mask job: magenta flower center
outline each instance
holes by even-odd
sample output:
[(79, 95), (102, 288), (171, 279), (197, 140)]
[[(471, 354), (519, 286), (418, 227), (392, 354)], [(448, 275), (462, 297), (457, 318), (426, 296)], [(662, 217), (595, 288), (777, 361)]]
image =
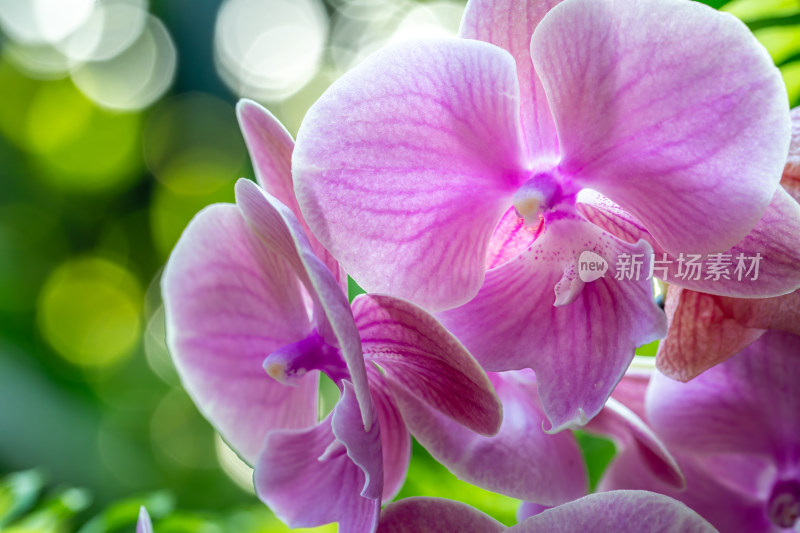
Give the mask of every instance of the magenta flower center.
[(298, 378), (310, 371), (316, 370), (326, 373), (337, 385), (342, 379), (349, 378), (349, 374), (346, 364), (337, 348), (327, 343), (315, 329), (304, 339), (284, 346), (269, 355), (264, 361), (263, 366), (269, 376), (277, 381), (286, 384), (294, 378)]
[(796, 480), (780, 480), (774, 487), (768, 502), (768, 514), (771, 521), (777, 526), (783, 528), (793, 528), (800, 514), (800, 482)]
[(512, 201), (518, 216), (524, 220), (527, 225), (534, 226), (539, 223), (539, 217), (549, 211), (566, 208), (570, 209), (574, 207), (576, 196), (579, 190), (569, 179), (562, 175), (558, 169), (554, 168), (548, 171), (535, 173), (515, 192)]

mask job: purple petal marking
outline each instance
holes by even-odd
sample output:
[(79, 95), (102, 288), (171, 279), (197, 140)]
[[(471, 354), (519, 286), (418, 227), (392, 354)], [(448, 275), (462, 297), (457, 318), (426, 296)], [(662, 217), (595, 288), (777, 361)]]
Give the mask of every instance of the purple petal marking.
[(790, 123), (785, 86), (770, 57), (740, 20), (698, 3), (679, 0), (571, 0), (555, 6), (536, 28), (530, 50), (555, 118), (562, 155), (561, 170), (582, 185), (602, 192), (640, 219), (661, 246), (671, 254), (724, 252), (745, 237), (762, 216), (778, 184), (790, 140)]
[(624, 241), (632, 244), (644, 239), (653, 246), (657, 245), (652, 237), (642, 222), (606, 197), (597, 192), (590, 189), (584, 189), (578, 193), (576, 205), (578, 212), (585, 218), (605, 231)]
[(298, 201), (311, 229), (365, 290), (407, 298), (433, 311), (460, 305), (476, 295), (484, 276), (484, 259), (491, 234), (526, 172), (519, 120), (519, 91), (513, 59), (507, 52), (486, 43), (467, 40), (430, 40), (400, 43), (377, 52), (337, 81), (310, 109), (299, 131), (292, 167)]
[(380, 518), (379, 533), (437, 533), (448, 532), (471, 533), (499, 533), (507, 530), (507, 528), (487, 515), (468, 505), (461, 502), (438, 498), (414, 497), (400, 500), (387, 506), (382, 512)]
[(153, 528), (151, 520), (149, 515), (145, 507), (141, 505), (137, 524), (136, 533), (153, 533)]
[(509, 533), (572, 533), (578, 531), (613, 531), (617, 533), (712, 533), (716, 531), (706, 520), (682, 503), (663, 495), (642, 491), (615, 491), (596, 494), (592, 494), (572, 502), (546, 510), (508, 529)]
[(185, 388), (203, 414), (242, 457), (252, 464), (258, 455), (267, 431), (278, 428), (301, 428), (315, 424), (317, 417), (317, 375), (308, 375), (296, 381), (296, 387), (285, 387), (266, 376), (261, 364), (268, 354), (284, 345), (303, 338), (312, 330), (301, 286), (293, 270), (280, 254), (265, 245), (251, 229), (236, 206), (219, 204), (207, 208), (197, 215), (187, 227), (175, 248), (162, 276), (162, 286), (167, 324), (167, 343)]
[(401, 414), (390, 391), (389, 386), (383, 376), (371, 363), (367, 368), (367, 374), (374, 404), (380, 426), (383, 461), (384, 483), (382, 501), (387, 502), (394, 498), (401, 488), (405, 480), (411, 455), (411, 437)]
[[(586, 422), (598, 413), (631, 361), (636, 347), (663, 336), (666, 329), (665, 316), (652, 300), (652, 285), (646, 277), (650, 247), (644, 242), (634, 245), (624, 243), (576, 216), (565, 216), (545, 223), (545, 229), (528, 251), (500, 267), (487, 272), (486, 281), (476, 298), (464, 306), (439, 314), (439, 319), (456, 335), (487, 370), (500, 371), (530, 367), (536, 372), (540, 397), (554, 431)], [(571, 274), (582, 251), (596, 252), (608, 262), (609, 267), (605, 277), (585, 284)], [(618, 257), (622, 254), (642, 254), (642, 274), (639, 281), (613, 279), (617, 269)], [(555, 308), (554, 286), (566, 284), (575, 300)]]
[(800, 390), (797, 386), (800, 381), (800, 337), (785, 332), (770, 331), (735, 356), (703, 373), (687, 383), (680, 383), (657, 373), (653, 378), (647, 396), (647, 412), (649, 423), (675, 453), (689, 449), (693, 454), (711, 453), (744, 453), (759, 454), (773, 458), (776, 464), (794, 468), (800, 451)]
[(506, 211), (494, 231), (488, 247), (485, 264), (487, 270), (498, 267), (519, 255), (529, 248), (544, 226), (542, 222), (536, 227), (528, 226), (521, 217), (517, 215), (513, 206)]
[(435, 318), (422, 309), (406, 301), (383, 295), (359, 295), (353, 302), (352, 307), (366, 358), (376, 363), (384, 370), (386, 380), (395, 397), (399, 393), (416, 397), (426, 405), (464, 426), (480, 434), (493, 435), (499, 430), (502, 418), (502, 406), (485, 372), (454, 336), (447, 331)]
[[(350, 383), (345, 380), (343, 395), (333, 412), (316, 426), (305, 430), (276, 430), (268, 435), (254, 472), (254, 483), (258, 495), (282, 521), (290, 527), (314, 527), (332, 522), (338, 522), (341, 533), (358, 533), (375, 531), (379, 515), (382, 474), (380, 466), (380, 437), (377, 423), (365, 434), (359, 415), (360, 411)], [(363, 492), (373, 497), (364, 497)], [(339, 438), (346, 438), (344, 444)], [(367, 469), (357, 466), (357, 462)]]
[(338, 347), (345, 361), (361, 407), (363, 423), (368, 432), (372, 418), (372, 408), (361, 344), (347, 297), (330, 271), (314, 253), (297, 219), (288, 208), (262, 190), (255, 183), (241, 178), (236, 185), (236, 199), (248, 223), (263, 241), (283, 256), (295, 269), (314, 303), (314, 322), (321, 335), (328, 343)]
[(405, 391), (397, 391), (396, 397), (409, 429), (418, 441), (438, 461), (460, 479), (489, 490), (517, 498), (531, 500), (547, 505), (557, 505), (583, 496), (587, 489), (585, 467), (575, 439), (570, 432), (547, 434), (542, 428), (545, 417), (538, 400), (535, 379), (530, 371), (489, 374), (503, 403), (504, 419), (499, 432), (493, 437), (480, 436), (448, 419)]
[(270, 112), (259, 104), (250, 100), (244, 99), (239, 101), (236, 108), (238, 120), (252, 160), (258, 184), (267, 192), (289, 208), (298, 219), (315, 253), (329, 269), (345, 291), (347, 290), (347, 277), (334, 258), (314, 237), (303, 218), (295, 197), (291, 171), (291, 158), (294, 147), (294, 142), (287, 130)]
[(474, 39), (490, 43), (507, 50), (514, 57), (520, 86), (521, 122), (530, 154), (535, 157), (546, 156), (553, 158), (558, 157), (558, 141), (555, 127), (544, 90), (535, 71), (530, 52), (530, 42), (535, 29), (546, 13), (562, 0), (542, 0), (534, 2), (521, 2), (513, 0), (470, 0), (467, 5), (461, 23), (460, 36), (467, 39)]

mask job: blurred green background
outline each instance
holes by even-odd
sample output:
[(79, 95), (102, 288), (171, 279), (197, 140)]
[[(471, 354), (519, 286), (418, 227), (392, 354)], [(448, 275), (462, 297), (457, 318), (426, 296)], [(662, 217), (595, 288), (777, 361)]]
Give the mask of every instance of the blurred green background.
[[(132, 531), (139, 504), (147, 503), (159, 532), (285, 531), (253, 494), (249, 472), (206, 423), (181, 388), (165, 348), (159, 273), (180, 233), (196, 211), (209, 203), (232, 200), (235, 179), (253, 174), (235, 118), (234, 105), (240, 96), (263, 102), (294, 134), (306, 110), (331, 82), (377, 48), (395, 39), (456, 35), (464, 2), (393, 0), (95, 0), (0, 0), (0, 340), (0, 530), (13, 532)], [(783, 72), (793, 106), (800, 104), (800, 1), (739, 0), (706, 2), (730, 11), (750, 25)], [(417, 446), (402, 495), (437, 495), (464, 500), (511, 524), (518, 502), (459, 483)], [(609, 441), (579, 435), (595, 481), (614, 451)]]

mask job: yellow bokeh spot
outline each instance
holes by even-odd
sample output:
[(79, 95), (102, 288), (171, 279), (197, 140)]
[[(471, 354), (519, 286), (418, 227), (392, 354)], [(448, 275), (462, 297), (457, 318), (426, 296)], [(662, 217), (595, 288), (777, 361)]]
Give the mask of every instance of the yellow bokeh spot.
[(186, 195), (178, 194), (161, 185), (155, 187), (153, 198), (150, 205), (150, 218), (154, 241), (157, 249), (163, 258), (167, 258), (185, 228), (194, 215), (209, 204), (220, 202), (234, 202), (234, 180), (230, 180), (229, 184), (220, 188), (209, 194), (195, 195)]
[(141, 152), (141, 116), (135, 112), (122, 114), (106, 111), (96, 106), (79, 91), (69, 79), (42, 81), (28, 79), (6, 61), (0, 61), (0, 85), (3, 89), (4, 100), (14, 104), (0, 106), (0, 131), (18, 147), (30, 153), (32, 175), (58, 190), (83, 193), (90, 193), (118, 189), (129, 185), (143, 175), (143, 160)]
[(78, 141), (78, 137), (83, 133), (92, 115), (93, 106), (68, 80), (46, 83), (38, 90), (29, 105), (25, 130), (28, 137), (28, 149), (33, 152), (46, 155), (69, 143)]
[(764, 18), (791, 15), (798, 12), (798, 5), (796, 0), (734, 0), (721, 8), (721, 10), (732, 14), (743, 20), (749, 21)]
[(213, 149), (206, 149), (186, 150), (177, 154), (164, 164), (158, 175), (161, 182), (174, 193), (192, 196), (210, 194), (226, 186), (230, 187), (233, 180), (240, 176), (241, 160), (234, 167), (226, 159), (227, 155)]
[(37, 316), (40, 329), (44, 338), (67, 361), (83, 367), (105, 367), (118, 363), (131, 354), (138, 344), (141, 334), (143, 293), (138, 280), (123, 267), (105, 259), (93, 257), (70, 260), (59, 266), (46, 281), (40, 294)]

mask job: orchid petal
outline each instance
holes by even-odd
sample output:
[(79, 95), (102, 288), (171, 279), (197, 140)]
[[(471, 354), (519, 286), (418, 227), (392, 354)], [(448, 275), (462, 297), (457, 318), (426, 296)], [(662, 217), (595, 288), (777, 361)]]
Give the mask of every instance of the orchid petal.
[(305, 337), (311, 328), (299, 281), (289, 264), (259, 239), (235, 206), (219, 204), (207, 208), (197, 215), (187, 227), (175, 248), (162, 276), (162, 287), (166, 313), (168, 346), (185, 388), (200, 410), (235, 450), (248, 462), (254, 463), (268, 430), (279, 428), (303, 428), (317, 421), (317, 376), (309, 375), (298, 379), (296, 387), (286, 387), (269, 378), (261, 367), (265, 356), (284, 345)]
[(680, 489), (685, 488), (685, 479), (675, 459), (661, 441), (637, 414), (612, 397), (607, 402), (604, 408), (586, 427), (587, 431), (604, 435), (613, 439), (619, 448), (632, 447), (639, 454), (643, 467), (667, 485)]
[(577, 531), (613, 531), (617, 533), (715, 533), (715, 529), (699, 515), (681, 503), (664, 495), (641, 491), (615, 491), (596, 494), (592, 494), (572, 502), (546, 510), (509, 529), (509, 533), (571, 533)]
[(311, 229), (364, 290), (404, 297), (434, 311), (466, 303), (478, 290), (484, 277), (484, 259), (489, 238), (526, 172), (519, 123), (519, 92), (513, 59), (507, 52), (482, 42), (463, 40), (433, 40), (399, 43), (379, 51), (334, 83), (309, 111), (299, 131), (292, 166), (298, 200)]
[(336, 440), (344, 445), (348, 456), (356, 465), (364, 471), (366, 479), (361, 495), (366, 498), (380, 500), (383, 492), (383, 466), (380, 425), (377, 419), (377, 412), (373, 410), (373, 418), (369, 431), (365, 431), (360, 419), (361, 410), (357, 401), (353, 401), (354, 390), (352, 384), (348, 381), (343, 381), (343, 395), (342, 400), (336, 407), (333, 412), (331, 427)]
[(384, 371), (386, 380), (395, 395), (401, 390), (420, 399), (427, 405), (475, 432), (491, 435), (498, 431), (502, 418), (502, 407), (485, 372), (454, 336), (447, 331), (433, 316), (410, 302), (387, 296), (363, 294), (354, 299), (352, 307), (366, 359), (376, 362)]
[(291, 171), (291, 158), (294, 147), (294, 142), (287, 130), (269, 111), (257, 103), (244, 99), (239, 101), (236, 108), (238, 120), (252, 160), (258, 184), (267, 192), (289, 208), (299, 221), (315, 253), (329, 269), (346, 292), (347, 277), (334, 258), (315, 238), (303, 218), (295, 197)]
[(252, 162), (258, 184), (292, 211), (298, 219), (302, 220), (294, 194), (291, 172), (291, 157), (295, 142), (284, 126), (266, 109), (259, 104), (250, 100), (243, 99), (239, 101), (236, 107), (237, 116)]
[[(578, 206), (580, 211), (587, 219), (626, 242), (635, 242), (640, 239), (648, 241), (654, 248), (655, 257), (659, 262), (653, 274), (671, 284), (711, 294), (734, 297), (755, 298), (780, 296), (800, 287), (800, 247), (796, 246), (800, 238), (800, 206), (783, 187), (778, 187), (765, 213), (752, 230), (737, 244), (720, 255), (709, 255), (700, 258), (698, 274), (681, 273), (681, 259), (665, 252), (637, 219), (609, 200), (599, 195), (580, 195)], [(747, 272), (758, 257), (758, 270)], [(713, 263), (718, 265), (721, 275), (713, 275)], [(745, 270), (737, 271), (741, 259)]]
[(411, 437), (401, 414), (396, 405), (384, 376), (372, 365), (368, 365), (367, 372), (372, 397), (380, 427), (383, 461), (384, 483), (382, 501), (387, 503), (399, 492), (405, 480), (411, 455)]
[(297, 219), (288, 208), (266, 193), (250, 180), (240, 179), (235, 188), (237, 202), (245, 218), (260, 238), (284, 257), (295, 269), (297, 274), (303, 282), (314, 303), (314, 322), (325, 340), (338, 346), (346, 363), (361, 408), (364, 425), (369, 431), (372, 407), (359, 335), (354, 323), (347, 296), (329, 270), (314, 253)]
[[(764, 510), (764, 499), (743, 489), (752, 487), (752, 466), (759, 463), (751, 456), (745, 456), (743, 461), (730, 465), (723, 471), (716, 471), (691, 456), (679, 456), (679, 461), (686, 478), (686, 490), (678, 490), (653, 477), (643, 463), (640, 455), (623, 451), (608, 467), (598, 486), (598, 491), (629, 489), (663, 494), (682, 502), (699, 514), (721, 531), (741, 531), (770, 533), (775, 531)], [(743, 473), (750, 476), (746, 482), (734, 486), (727, 480)]]
[(136, 533), (153, 533), (153, 528), (151, 520), (149, 515), (145, 507), (141, 505), (137, 524)]
[(694, 454), (713, 453), (753, 453), (775, 458), (777, 463), (794, 461), (800, 452), (800, 391), (796, 386), (800, 379), (800, 337), (783, 332), (769, 331), (759, 339), (735, 356), (701, 374), (688, 383), (679, 383), (657, 373), (653, 378), (647, 394), (647, 409), (648, 419), (654, 429), (672, 450), (690, 449)]
[(645, 401), (646, 391), (650, 380), (656, 369), (654, 357), (636, 355), (623, 377), (617, 385), (610, 396), (630, 410), (643, 420), (646, 420), (645, 407)]
[(504, 264), (529, 248), (542, 229), (542, 224), (536, 227), (528, 226), (521, 217), (517, 215), (513, 206), (506, 211), (494, 231), (490, 240), (485, 261), (486, 270), (495, 268)]
[(545, 510), (551, 508), (551, 506), (547, 506), (527, 501), (523, 501), (518, 508), (516, 514), (517, 522), (522, 522), (526, 519), (539, 514)]
[[(359, 407), (349, 382), (345, 381), (343, 395), (333, 412), (315, 427), (303, 430), (275, 430), (268, 435), (254, 472), (254, 482), (258, 495), (282, 521), (291, 527), (313, 527), (332, 522), (338, 522), (341, 533), (357, 533), (374, 531), (377, 525), (380, 506), (381, 480), (379, 425), (374, 423), (369, 433), (364, 433), (359, 414)], [(353, 456), (369, 469), (365, 471), (354, 462)], [(341, 436), (349, 440), (344, 443), (340, 441)], [(365, 497), (363, 491), (374, 497)]]
[(500, 431), (493, 437), (480, 436), (455, 423), (406, 392), (397, 392), (396, 397), (410, 431), (432, 456), (460, 479), (485, 489), (512, 497), (534, 501), (547, 505), (557, 505), (580, 497), (586, 493), (587, 483), (583, 460), (573, 435), (568, 431), (552, 435), (545, 433), (542, 428), (545, 417), (537, 397), (536, 384), (530, 371), (490, 375), (503, 404), (504, 416)]
[(416, 497), (403, 499), (388, 506), (382, 511), (378, 533), (438, 533), (449, 531), (464, 533), (498, 533), (506, 531), (506, 527), (489, 516), (466, 504), (456, 501), (438, 498)]
[(791, 194), (794, 199), (800, 202), (800, 106), (792, 110), (790, 115), (792, 120), (792, 136), (787, 161), (781, 181), (781, 185)]
[(785, 295), (771, 298), (753, 299), (721, 298), (717, 299), (731, 314), (736, 320), (745, 327), (767, 329), (776, 329), (800, 335), (800, 290)]
[(641, 240), (645, 240), (652, 246), (656, 245), (654, 240), (642, 222), (606, 197), (597, 192), (590, 189), (584, 189), (578, 194), (576, 205), (577, 209), (582, 216), (605, 231), (628, 243), (635, 243)]
[(531, 37), (540, 21), (560, 0), (543, 0), (535, 2), (521, 2), (513, 0), (470, 0), (465, 9), (461, 25), (460, 36), (467, 39), (475, 39), (490, 43), (506, 50), (514, 57), (520, 86), (521, 120), (524, 134), (531, 155), (556, 157), (558, 153), (558, 141), (552, 115), (549, 108), (544, 90), (535, 71), (530, 54)]
[(572, 0), (557, 5), (536, 28), (531, 48), (534, 65), (541, 78), (555, 117), (562, 154), (560, 169), (582, 185), (604, 193), (642, 221), (659, 244), (669, 253), (713, 253), (727, 250), (741, 240), (759, 220), (771, 200), (782, 171), (790, 139), (790, 123), (785, 86), (770, 57), (741, 20), (698, 3), (679, 0)]
[(663, 495), (640, 491), (620, 491), (593, 494), (551, 509), (547, 509), (515, 526), (508, 528), (481, 512), (463, 503), (439, 498), (408, 498), (389, 505), (382, 513), (379, 528), (379, 533), (439, 533), (445, 531), (457, 531), (461, 533), (497, 533), (505, 531), (512, 533), (572, 533), (576, 531), (611, 531), (622, 533), (715, 533), (715, 529), (696, 513), (678, 501)]
[[(554, 432), (570, 425), (583, 424), (598, 413), (631, 361), (636, 347), (663, 336), (666, 325), (663, 313), (652, 300), (652, 285), (646, 279), (617, 281), (614, 277), (620, 254), (639, 255), (643, 261), (642, 268), (646, 273), (650, 247), (644, 242), (632, 246), (624, 243), (575, 216), (553, 220), (526, 253), (487, 273), (485, 284), (475, 299), (463, 306), (440, 314), (439, 318), (463, 343), (487, 370), (498, 371), (530, 367), (536, 372), (540, 397)], [(570, 289), (578, 288), (571, 303), (555, 307), (554, 287), (571, 277), (580, 254), (588, 249), (607, 259), (609, 267), (605, 277), (585, 284), (573, 276)]]
[(757, 339), (764, 333), (765, 329), (745, 326), (735, 319), (729, 307), (739, 307), (748, 305), (749, 300), (734, 300), (671, 286), (667, 293), (665, 309), (667, 313), (669, 326), (667, 337), (659, 344), (657, 362), (659, 370), (671, 378), (681, 381), (689, 381), (710, 368), (726, 360), (737, 353)]

